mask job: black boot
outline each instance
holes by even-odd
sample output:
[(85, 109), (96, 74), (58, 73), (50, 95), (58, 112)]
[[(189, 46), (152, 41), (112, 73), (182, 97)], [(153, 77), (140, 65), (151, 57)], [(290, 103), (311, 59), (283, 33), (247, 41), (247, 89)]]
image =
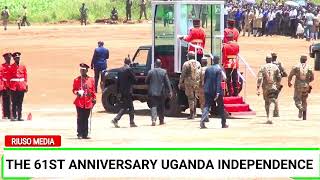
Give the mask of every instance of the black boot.
[(135, 124), (134, 119), (134, 114), (131, 114), (129, 115), (130, 119), (130, 127), (139, 127)]
[(299, 119), (302, 118), (303, 112), (302, 108), (301, 110), (300, 108), (299, 111), (298, 117)]
[(307, 110), (303, 111), (303, 120), (306, 120), (307, 118), (307, 111), (305, 111)]
[(120, 128), (120, 126), (118, 124), (117, 119), (116, 121), (115, 119), (110, 122), (113, 123), (115, 127), (116, 128)]

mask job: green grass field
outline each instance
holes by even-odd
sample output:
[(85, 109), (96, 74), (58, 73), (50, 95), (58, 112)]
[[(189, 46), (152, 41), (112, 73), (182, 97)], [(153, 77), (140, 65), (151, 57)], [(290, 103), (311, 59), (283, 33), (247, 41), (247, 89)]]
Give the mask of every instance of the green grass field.
[[(97, 19), (106, 18), (110, 17), (110, 14), (113, 7), (117, 8), (120, 16), (118, 17), (125, 19), (125, 0), (0, 0), (0, 6), (3, 10), (4, 6), (8, 6), (11, 14), (10, 21), (16, 21), (22, 13), (22, 6), (25, 5), (27, 6), (29, 15), (28, 16), (30, 22), (56, 22), (68, 20), (78, 20), (80, 16), (79, 9), (82, 3), (85, 2), (89, 10), (89, 21), (93, 22)], [(132, 8), (132, 14), (134, 19), (139, 18), (139, 10), (140, 8), (137, 0), (133, 0), (134, 4)], [(150, 17), (151, 12), (150, 9), (150, 5), (149, 3), (148, 16)]]
[[(47, 23), (59, 22), (60, 21), (78, 20), (80, 16), (79, 9), (82, 3), (86, 3), (89, 10), (89, 21), (93, 22), (97, 19), (106, 18), (110, 17), (110, 13), (113, 7), (117, 8), (119, 13), (119, 17), (123, 19), (125, 18), (125, 0), (0, 0), (0, 8), (2, 9), (6, 6), (8, 6), (11, 14), (10, 21), (15, 22), (22, 13), (22, 6), (26, 5), (29, 13), (28, 17), (30, 22)], [(138, 0), (133, 0), (134, 4), (132, 10), (132, 14), (134, 19), (139, 18), (139, 9)], [(150, 0), (149, 1), (148, 11), (148, 18), (151, 14), (151, 9)], [(320, 4), (320, 0), (314, 0), (315, 3)]]

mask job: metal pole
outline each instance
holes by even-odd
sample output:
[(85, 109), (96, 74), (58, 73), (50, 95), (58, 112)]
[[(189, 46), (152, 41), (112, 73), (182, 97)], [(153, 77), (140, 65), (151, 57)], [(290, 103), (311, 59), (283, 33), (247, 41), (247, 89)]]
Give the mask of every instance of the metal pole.
[[(211, 15), (210, 19), (211, 23), (210, 21), (211, 25), (211, 32), (210, 36), (211, 34), (211, 40), (210, 38), (211, 42), (211, 54), (214, 54), (215, 53), (213, 49), (213, 44), (215, 40), (213, 36), (213, 13), (212, 6), (214, 5), (210, 5), (210, 11)], [(211, 66), (213, 63), (213, 59), (211, 59)]]

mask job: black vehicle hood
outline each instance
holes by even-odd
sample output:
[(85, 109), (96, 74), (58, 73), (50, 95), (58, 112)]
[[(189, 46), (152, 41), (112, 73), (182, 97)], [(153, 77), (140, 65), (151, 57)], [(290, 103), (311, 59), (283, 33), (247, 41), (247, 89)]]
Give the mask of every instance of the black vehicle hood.
[(120, 70), (120, 68), (113, 68), (115, 69), (111, 69), (107, 70), (108, 73), (112, 72), (111, 73), (115, 72), (119, 72)]

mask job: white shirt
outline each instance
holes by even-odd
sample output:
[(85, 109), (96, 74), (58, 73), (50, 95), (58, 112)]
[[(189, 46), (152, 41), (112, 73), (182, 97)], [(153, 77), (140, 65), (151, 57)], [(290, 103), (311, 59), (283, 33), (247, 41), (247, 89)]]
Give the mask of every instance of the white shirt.
[(292, 9), (289, 13), (290, 20), (291, 19), (295, 19), (297, 15), (297, 11), (295, 8), (293, 11)]
[(315, 18), (314, 14), (310, 13), (308, 13), (304, 16), (306, 17), (307, 25), (313, 25), (313, 19)]
[(297, 29), (296, 34), (303, 34), (304, 33), (304, 29), (301, 23), (299, 23)]

